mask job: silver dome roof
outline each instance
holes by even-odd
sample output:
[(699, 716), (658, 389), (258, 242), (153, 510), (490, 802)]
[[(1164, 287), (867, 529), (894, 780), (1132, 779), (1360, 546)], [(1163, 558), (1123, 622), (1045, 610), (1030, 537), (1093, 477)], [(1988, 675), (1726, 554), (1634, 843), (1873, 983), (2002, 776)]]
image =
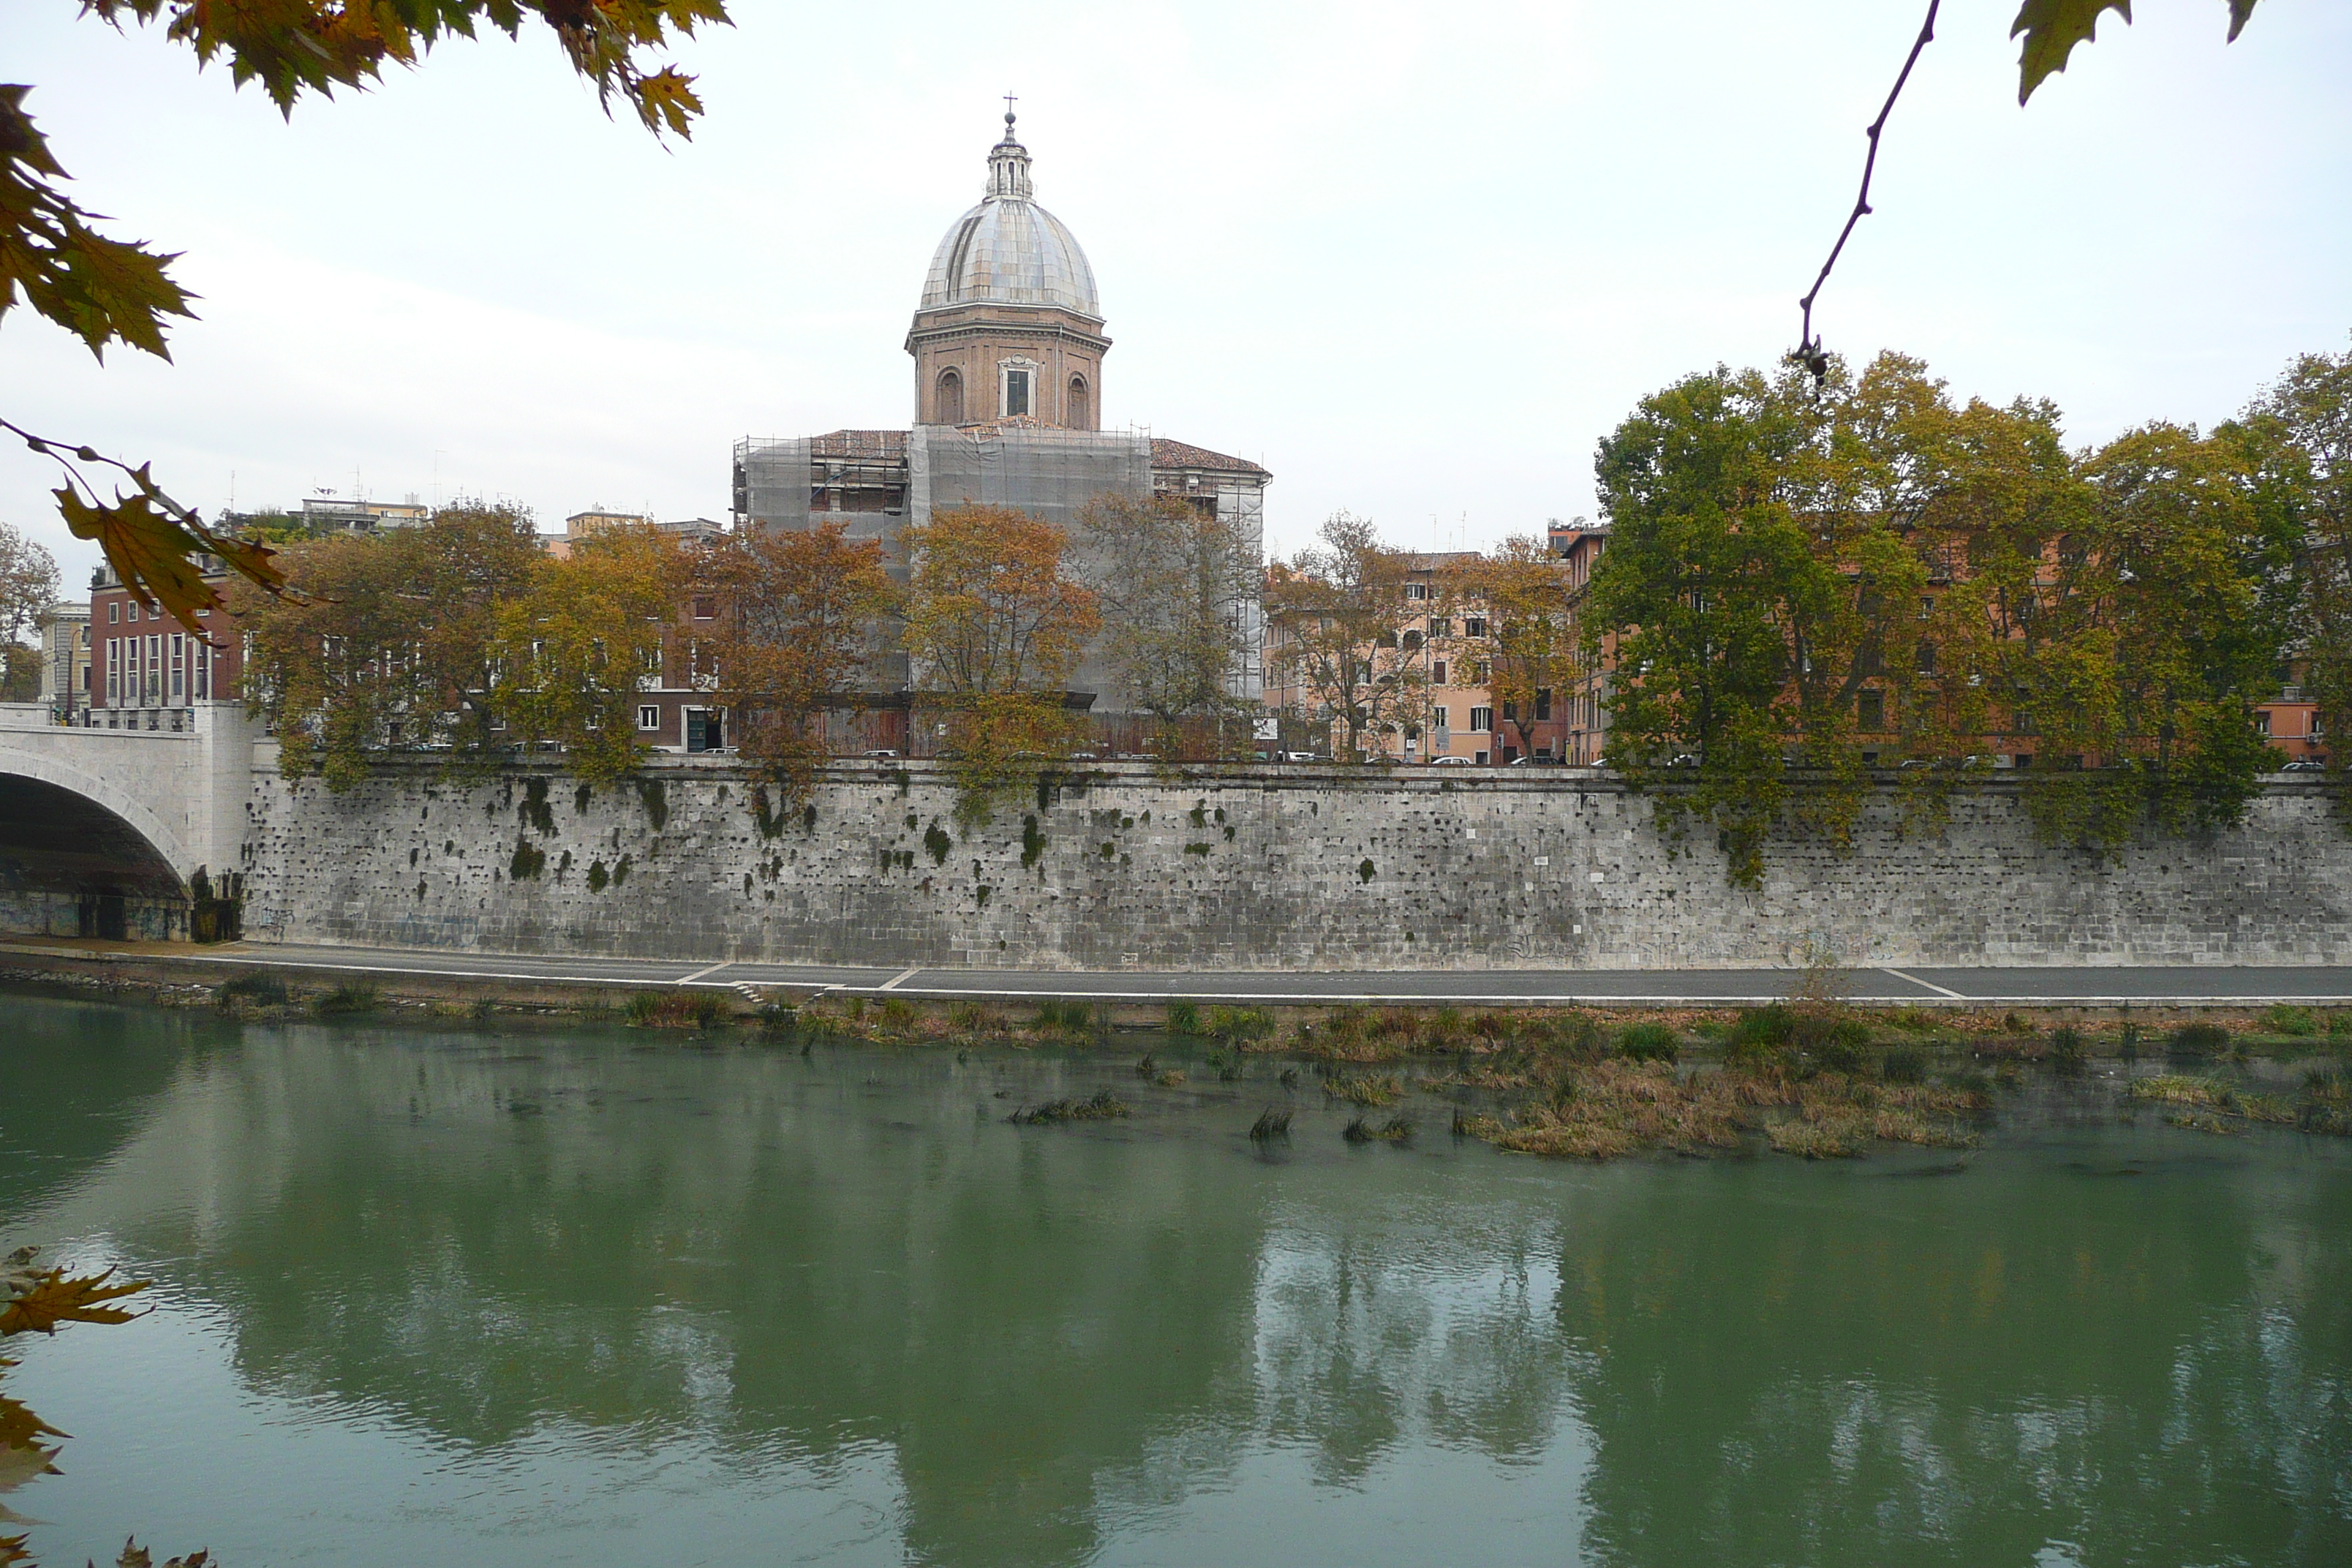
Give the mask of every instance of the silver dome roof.
[(926, 280), (919, 308), (925, 310), (982, 302), (1063, 308), (1099, 321), (1101, 314), (1092, 269), (1083, 251), (1066, 226), (1032, 200), (1028, 153), (1013, 135), (1013, 115), (1007, 113), (1005, 138), (991, 151), (988, 195), (951, 226), (936, 252)]

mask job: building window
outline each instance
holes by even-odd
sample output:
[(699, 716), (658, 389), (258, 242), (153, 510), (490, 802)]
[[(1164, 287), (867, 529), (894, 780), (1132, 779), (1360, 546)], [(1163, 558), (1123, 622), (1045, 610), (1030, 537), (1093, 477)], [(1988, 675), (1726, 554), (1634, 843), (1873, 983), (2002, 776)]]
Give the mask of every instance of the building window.
[(1433, 662), (1432, 677), (1433, 684), (1442, 686), (1447, 684), (1448, 667), (1446, 660), (1439, 659)]
[(692, 602), (692, 616), (695, 620), (709, 620), (715, 618), (715, 600), (708, 596), (696, 596)]
[(120, 624), (122, 604), (119, 601), (110, 602), (108, 607), (109, 613), (108, 619), (110, 624)]
[(1549, 721), (1552, 716), (1552, 692), (1550, 689), (1538, 689), (1536, 694), (1534, 718), (1537, 722)]
[(1449, 710), (1443, 706), (1433, 706), (1431, 710), (1430, 727), (1442, 744), (1444, 739), (1450, 728)]
[(1469, 711), (1469, 730), (1474, 732), (1490, 732), (1493, 729), (1493, 709), (1489, 707), (1472, 707)]
[(1031, 372), (1025, 368), (1007, 367), (1003, 374), (1003, 416), (1009, 418), (1028, 416), (1031, 411)]
[(953, 368), (940, 374), (937, 388), (937, 416), (940, 423), (947, 425), (961, 425), (964, 421), (964, 405), (963, 388), (960, 374)]
[(121, 638), (109, 638), (106, 643), (107, 692), (110, 700), (119, 700), (122, 693)]
[(1449, 619), (1442, 617), (1432, 617), (1428, 623), (1428, 635), (1433, 640), (1445, 638), (1451, 636), (1451, 624)]
[(1487, 626), (1485, 617), (1470, 616), (1465, 619), (1464, 632), (1466, 637), (1475, 638), (1483, 637), (1487, 635)]
[(1857, 721), (1859, 729), (1866, 732), (1878, 732), (1885, 729), (1885, 709), (1884, 692), (1875, 689), (1861, 691), (1857, 698)]
[(2258, 710), (2255, 714), (2256, 729), (2258, 733), (2266, 737), (2272, 735), (2272, 713), (2267, 710)]
[(1081, 430), (1090, 428), (1090, 401), (1088, 385), (1083, 376), (1074, 376), (1068, 384), (1066, 424), (1068, 427)]
[(1425, 584), (1414, 583), (1406, 584), (1405, 596), (1409, 601), (1423, 602), (1430, 599), (1430, 586)]
[(637, 710), (637, 724), (640, 731), (651, 731), (659, 730), (661, 726), (661, 709), (656, 705), (640, 705)]

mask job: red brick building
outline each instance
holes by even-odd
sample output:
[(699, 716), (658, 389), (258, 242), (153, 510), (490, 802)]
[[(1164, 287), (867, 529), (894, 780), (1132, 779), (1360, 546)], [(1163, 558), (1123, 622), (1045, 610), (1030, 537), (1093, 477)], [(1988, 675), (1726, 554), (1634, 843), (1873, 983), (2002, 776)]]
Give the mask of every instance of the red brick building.
[[(243, 646), (226, 612), (199, 612), (194, 622), (183, 623), (125, 589), (110, 565), (93, 573), (90, 603), (89, 703), (80, 721), (86, 728), (180, 730), (191, 725), (195, 704), (239, 699)], [(206, 554), (197, 557), (205, 582), (218, 589), (229, 575), (218, 558)]]

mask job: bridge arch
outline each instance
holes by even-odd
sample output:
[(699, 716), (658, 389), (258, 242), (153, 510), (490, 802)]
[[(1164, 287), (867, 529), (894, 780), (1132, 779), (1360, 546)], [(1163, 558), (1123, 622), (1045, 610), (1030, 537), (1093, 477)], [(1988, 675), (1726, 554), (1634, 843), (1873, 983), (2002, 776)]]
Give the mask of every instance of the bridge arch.
[(187, 856), (176, 835), (152, 809), (112, 784), (56, 759), (16, 753), (0, 757), (0, 927), (46, 934), (157, 938), (185, 934), (189, 900)]

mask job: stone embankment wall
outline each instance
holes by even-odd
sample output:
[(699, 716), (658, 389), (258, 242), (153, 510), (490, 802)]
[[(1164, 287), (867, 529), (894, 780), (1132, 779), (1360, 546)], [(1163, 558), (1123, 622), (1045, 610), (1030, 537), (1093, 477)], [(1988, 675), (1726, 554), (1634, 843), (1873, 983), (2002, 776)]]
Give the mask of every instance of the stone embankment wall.
[(950, 782), (924, 764), (842, 767), (825, 774), (804, 812), (761, 812), (752, 777), (718, 761), (677, 758), (622, 784), (592, 789), (551, 770), (457, 784), (426, 769), (392, 769), (344, 796), (257, 772), (248, 809), (247, 930), (249, 938), (443, 948), (855, 963), (1047, 967), (1474, 968), (1775, 964), (1814, 940), (1849, 962), (1878, 964), (2340, 963), (2352, 953), (2352, 844), (2318, 787), (2280, 784), (2259, 799), (2244, 826), (2202, 841), (2149, 838), (2112, 859), (2039, 846), (2014, 789), (1993, 782), (1963, 793), (1942, 830), (1905, 836), (1891, 798), (1872, 804), (1847, 854), (1805, 841), (1775, 846), (1759, 889), (1731, 888), (1712, 843), (1694, 838), (1678, 856), (1653, 826), (1649, 803), (1596, 774), (1559, 769), (1458, 781), (1433, 770), (1357, 775), (1319, 768), (1092, 768), (1009, 798), (982, 826), (960, 826)]

